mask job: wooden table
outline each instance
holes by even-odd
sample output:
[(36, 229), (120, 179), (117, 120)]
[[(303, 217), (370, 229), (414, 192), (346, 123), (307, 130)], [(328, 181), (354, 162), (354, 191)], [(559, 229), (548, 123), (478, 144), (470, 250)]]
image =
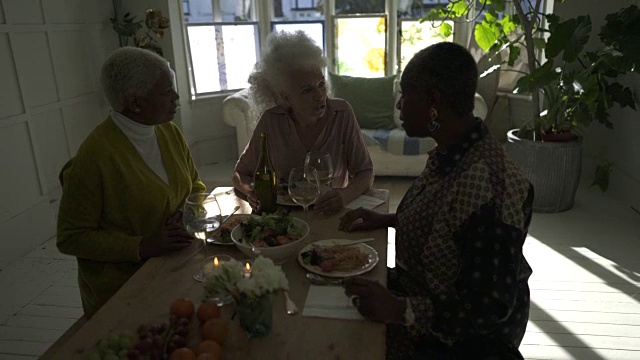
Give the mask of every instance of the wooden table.
[[(305, 278), (305, 271), (294, 258), (282, 265), (289, 281), (290, 296), (300, 309), (300, 314), (293, 316), (286, 315), (284, 298), (281, 293), (273, 297), (273, 330), (265, 338), (249, 339), (240, 328), (237, 319), (231, 320), (234, 304), (223, 307), (222, 317), (230, 320), (230, 335), (223, 348), (223, 359), (385, 359), (385, 325), (367, 321), (356, 321), (306, 317), (301, 315), (310, 285)], [(42, 359), (68, 359), (85, 358), (91, 353), (99, 340), (107, 337), (111, 331), (134, 330), (141, 324), (157, 324), (168, 321), (170, 303), (178, 297), (189, 297), (197, 304), (203, 296), (202, 284), (194, 281), (192, 277), (201, 263), (202, 257), (196, 256), (180, 269), (172, 272), (172, 268), (196, 249), (195, 244), (181, 252), (162, 257), (149, 259), (141, 269), (90, 319), (81, 326), (73, 327), (73, 333), (67, 333), (43, 355)], [(339, 219), (346, 209), (337, 214), (329, 216), (309, 212), (310, 232), (304, 242), (311, 242), (323, 239), (338, 238), (356, 239), (366, 237), (375, 237), (375, 241), (369, 244), (376, 249), (380, 257), (378, 265), (364, 276), (386, 283), (387, 229), (382, 229), (370, 232), (346, 233), (337, 231)], [(216, 188), (213, 192), (220, 202), (224, 213), (228, 213), (236, 205), (241, 205), (240, 213), (250, 213), (251, 209), (246, 202), (237, 198), (231, 188)], [(233, 246), (209, 245), (208, 254), (227, 254), (239, 259), (246, 258)], [(374, 210), (381, 212), (388, 212), (389, 191), (373, 189), (366, 194), (387, 200)], [(189, 337), (191, 346), (197, 344), (201, 338), (195, 316), (191, 324)], [(302, 210), (294, 210), (295, 215), (302, 217)]]

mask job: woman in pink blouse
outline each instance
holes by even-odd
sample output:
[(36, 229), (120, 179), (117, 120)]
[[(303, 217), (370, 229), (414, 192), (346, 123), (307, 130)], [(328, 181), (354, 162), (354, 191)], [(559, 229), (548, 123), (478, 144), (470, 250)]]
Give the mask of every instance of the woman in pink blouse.
[(258, 113), (262, 114), (250, 141), (236, 164), (232, 179), (235, 188), (246, 196), (254, 208), (258, 205), (251, 185), (259, 156), (260, 132), (267, 132), (269, 137), (269, 154), (278, 179), (288, 179), (291, 168), (303, 166), (306, 154), (311, 151), (325, 151), (330, 154), (334, 168), (332, 190), (321, 195), (315, 203), (315, 210), (324, 213), (334, 213), (370, 188), (374, 177), (372, 163), (354, 114), (349, 104), (343, 100), (328, 98), (326, 82), (323, 73), (326, 63), (321, 50), (302, 30), (294, 33), (281, 32), (269, 34), (260, 61), (256, 65), (249, 79), (253, 101)]
[(381, 214), (368, 210), (358, 209), (348, 213), (341, 219), (340, 228), (345, 231), (366, 230), (389, 226), (396, 227), (396, 268), (389, 270), (388, 289), (378, 283), (362, 278), (345, 280), (346, 294), (354, 296), (353, 301), (362, 315), (387, 324), (387, 359), (523, 359), (518, 349), (526, 328), (530, 305), (528, 281), (531, 271), (522, 251), (531, 218), (533, 187), (480, 120), (472, 115), (478, 74), (474, 58), (462, 46), (444, 42), (429, 47), (417, 53), (407, 65), (401, 77), (402, 97), (398, 103), (404, 128), (409, 136), (434, 138), (438, 145), (430, 154), (425, 170), (406, 193), (395, 214)]

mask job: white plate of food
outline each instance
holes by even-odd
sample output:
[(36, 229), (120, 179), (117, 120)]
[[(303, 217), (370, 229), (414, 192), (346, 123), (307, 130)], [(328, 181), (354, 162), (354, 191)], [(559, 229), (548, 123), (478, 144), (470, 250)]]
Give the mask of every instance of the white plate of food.
[(246, 222), (251, 215), (243, 214), (234, 214), (229, 217), (218, 229), (214, 231), (211, 238), (206, 241), (210, 244), (221, 245), (235, 245), (231, 238), (231, 233), (233, 229), (241, 223)]
[(293, 201), (293, 200), (290, 195), (287, 193), (285, 194), (278, 194), (277, 197), (277, 204), (287, 206), (302, 206)]
[(379, 261), (379, 257), (377, 251), (371, 247), (363, 243), (353, 244), (353, 240), (341, 239), (328, 239), (314, 242), (303, 247), (298, 254), (298, 261), (302, 267), (311, 272), (328, 277), (347, 277), (359, 275), (367, 272), (374, 268)]

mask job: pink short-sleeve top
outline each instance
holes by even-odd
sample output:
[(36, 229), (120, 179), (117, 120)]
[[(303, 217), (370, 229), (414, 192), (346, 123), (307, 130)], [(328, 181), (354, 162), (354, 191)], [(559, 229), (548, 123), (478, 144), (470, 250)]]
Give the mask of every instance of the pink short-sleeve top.
[[(349, 176), (354, 176), (363, 171), (372, 170), (373, 165), (351, 106), (345, 101), (341, 99), (327, 99), (327, 111), (332, 112), (324, 128), (320, 133), (310, 151), (327, 151), (331, 156), (334, 168), (332, 188), (342, 188), (347, 186)], [(265, 111), (262, 115), (247, 146), (239, 158), (235, 168), (244, 182), (252, 182), (254, 172), (258, 162), (260, 147), (260, 133), (265, 131), (268, 135), (268, 144), (269, 156), (279, 181), (288, 179), (291, 168), (304, 166), (304, 162), (307, 150), (299, 138), (293, 121), (285, 107), (278, 105)]]

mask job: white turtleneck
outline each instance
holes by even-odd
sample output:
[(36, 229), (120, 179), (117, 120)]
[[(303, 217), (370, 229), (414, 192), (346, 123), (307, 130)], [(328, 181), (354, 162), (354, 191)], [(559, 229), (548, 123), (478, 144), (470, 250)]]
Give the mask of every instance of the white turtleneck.
[(168, 184), (168, 176), (162, 158), (155, 131), (155, 126), (151, 125), (143, 125), (132, 120), (120, 113), (115, 111), (111, 111), (112, 118), (116, 125), (121, 129), (131, 142), (147, 165), (164, 181)]

